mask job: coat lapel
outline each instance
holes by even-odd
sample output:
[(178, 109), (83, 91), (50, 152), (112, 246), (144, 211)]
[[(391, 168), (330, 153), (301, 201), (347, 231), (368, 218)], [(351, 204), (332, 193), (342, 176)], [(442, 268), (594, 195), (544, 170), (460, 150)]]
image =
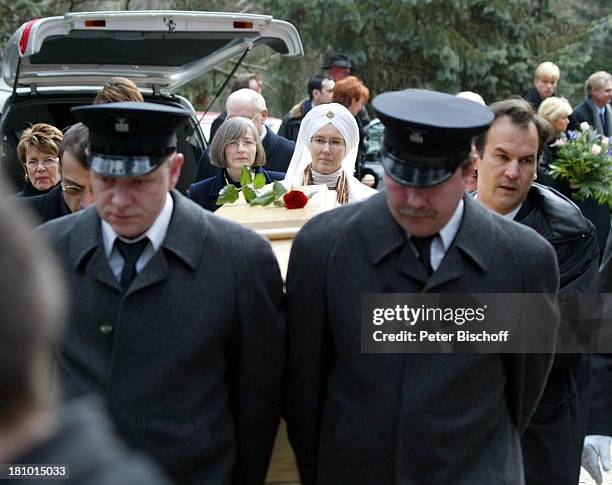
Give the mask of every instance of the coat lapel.
[(76, 270), (86, 264), (86, 270), (93, 278), (106, 285), (121, 291), (121, 289), (109, 266), (108, 261), (105, 255), (101, 237), (100, 226), (100, 219), (94, 205), (78, 213), (78, 219), (71, 234), (71, 241), (70, 245), (72, 249), (71, 254), (72, 259), (71, 263), (72, 269)]
[(479, 234), (483, 234), (485, 225), (483, 221), (489, 220), (492, 215), (468, 194), (464, 194), (464, 209), (463, 218), (458, 233), (437, 270), (428, 281), (425, 287), (424, 291), (435, 291), (436, 287), (460, 278), (465, 269), (466, 262), (471, 261), (482, 273), (488, 270), (488, 255), (494, 254), (494, 241), (477, 237)]
[(397, 270), (401, 273), (418, 282), (421, 287), (427, 280), (428, 276), (408, 242), (406, 233), (393, 218), (388, 208), (384, 191), (371, 197), (367, 202), (365, 208), (366, 215), (365, 219), (372, 222), (368, 225), (359, 226), (360, 236), (366, 241), (364, 245), (367, 249), (369, 258), (373, 264), (377, 265), (394, 253), (400, 252), (397, 258)]
[(170, 253), (177, 257), (193, 272), (199, 265), (203, 246), (202, 227), (201, 221), (197, 219), (207, 213), (196, 207), (187, 199), (176, 190), (172, 190), (171, 194), (174, 204), (173, 212), (166, 236), (160, 248), (143, 269), (135, 278), (127, 293), (128, 294), (140, 289), (162, 282), (169, 277), (169, 268), (168, 257)]

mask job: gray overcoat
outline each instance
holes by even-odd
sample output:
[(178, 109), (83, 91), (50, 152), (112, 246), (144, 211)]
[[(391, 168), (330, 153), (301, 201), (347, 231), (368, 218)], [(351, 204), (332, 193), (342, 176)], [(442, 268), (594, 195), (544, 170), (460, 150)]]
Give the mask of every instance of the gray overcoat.
[(45, 224), (40, 229), (54, 244), (66, 271), (72, 298), (70, 319), (59, 357), (59, 373), (66, 396), (71, 397), (91, 392), (104, 396), (118, 431), (131, 446), (146, 452), (160, 463), (176, 483), (259, 484), (264, 481), (280, 413), (284, 359), (284, 318), (282, 281), (276, 260), (268, 243), (253, 232), (211, 214), (173, 190), (174, 209), (168, 232), (161, 247), (134, 280), (126, 294), (122, 293), (105, 257), (100, 234), (100, 220), (94, 207)]
[[(303, 484), (407, 484), (524, 484), (520, 437), (542, 393), (551, 364), (552, 355), (499, 354), (362, 354), (360, 348), (360, 294), (365, 293), (464, 293), (511, 292), (550, 293), (543, 310), (557, 319), (558, 270), (553, 248), (533, 230), (493, 214), (468, 197), (464, 197), (465, 209), (460, 231), (437, 271), (429, 279), (407, 241), (406, 234), (390, 215), (383, 192), (365, 201), (337, 209), (313, 219), (298, 235), (292, 247), (287, 280), (288, 316), (288, 381), (287, 416), (289, 435), (295, 451)], [(549, 351), (553, 348), (556, 328), (551, 328)]]

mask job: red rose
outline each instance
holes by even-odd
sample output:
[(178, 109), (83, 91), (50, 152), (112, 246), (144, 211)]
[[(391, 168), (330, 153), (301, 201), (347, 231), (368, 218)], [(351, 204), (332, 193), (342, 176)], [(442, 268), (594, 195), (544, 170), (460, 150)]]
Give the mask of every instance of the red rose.
[(297, 209), (305, 207), (308, 201), (308, 197), (301, 191), (296, 190), (292, 190), (284, 194), (283, 199), (286, 209)]

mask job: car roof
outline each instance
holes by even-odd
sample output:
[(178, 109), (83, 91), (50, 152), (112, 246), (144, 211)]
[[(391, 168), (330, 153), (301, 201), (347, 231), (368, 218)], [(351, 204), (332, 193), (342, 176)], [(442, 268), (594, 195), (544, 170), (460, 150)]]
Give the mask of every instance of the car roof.
[(267, 45), (284, 56), (295, 57), (303, 55), (303, 49), (298, 32), (292, 24), (264, 15), (218, 12), (164, 11), (71, 12), (61, 16), (33, 20), (22, 25), (7, 42), (2, 61), (2, 76), (4, 83), (12, 87), (18, 74), (18, 87), (81, 86), (100, 86), (111, 76), (128, 77), (139, 86), (171, 91), (210, 70), (214, 67), (260, 44)]

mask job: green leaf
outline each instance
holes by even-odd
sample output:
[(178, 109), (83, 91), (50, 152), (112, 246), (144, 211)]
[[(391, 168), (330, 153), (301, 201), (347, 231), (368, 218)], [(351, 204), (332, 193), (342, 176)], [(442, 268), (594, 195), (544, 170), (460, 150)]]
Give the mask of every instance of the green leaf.
[(240, 183), (243, 187), (253, 182), (253, 176), (250, 167), (244, 166), (243, 166), (240, 177)]
[(277, 181), (275, 181), (273, 185), (273, 193), (274, 193), (276, 197), (280, 197), (284, 195), (287, 191), (287, 190), (284, 186), (284, 185)]
[(276, 200), (278, 198), (277, 197), (272, 190), (262, 195), (255, 198), (255, 199), (251, 200), (249, 204), (252, 206), (265, 206), (270, 204)]
[(255, 189), (260, 189), (264, 187), (266, 183), (265, 176), (261, 173), (257, 173), (254, 178), (254, 185)]
[(311, 199), (316, 193), (317, 192), (312, 192), (308, 194), (306, 194), (306, 195), (308, 199)]
[(236, 201), (239, 196), (239, 191), (233, 184), (229, 184), (222, 188), (216, 201), (216, 205), (222, 205), (228, 203), (232, 203)]
[(243, 186), (243, 190), (242, 191), (246, 202), (249, 203), (258, 196), (257, 195), (256, 193), (251, 187), (247, 185), (248, 186)]

